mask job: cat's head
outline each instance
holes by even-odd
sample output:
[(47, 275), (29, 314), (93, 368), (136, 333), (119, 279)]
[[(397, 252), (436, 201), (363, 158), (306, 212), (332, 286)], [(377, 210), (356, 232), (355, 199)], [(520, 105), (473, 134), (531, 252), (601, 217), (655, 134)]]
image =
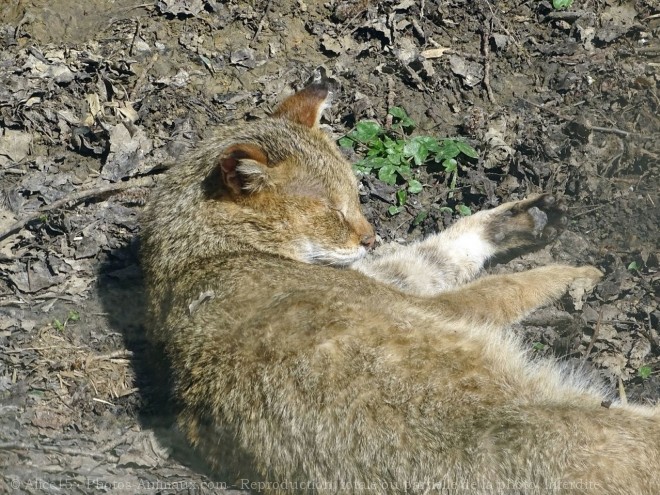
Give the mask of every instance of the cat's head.
[(146, 216), (145, 240), (154, 250), (180, 257), (235, 251), (264, 251), (311, 263), (347, 265), (363, 256), (374, 243), (374, 231), (362, 213), (359, 202), (357, 180), (350, 165), (341, 155), (334, 144), (317, 125), (330, 95), (329, 83), (319, 80), (284, 100), (270, 117), (259, 121), (223, 127), (195, 153), (172, 170), (151, 201)]

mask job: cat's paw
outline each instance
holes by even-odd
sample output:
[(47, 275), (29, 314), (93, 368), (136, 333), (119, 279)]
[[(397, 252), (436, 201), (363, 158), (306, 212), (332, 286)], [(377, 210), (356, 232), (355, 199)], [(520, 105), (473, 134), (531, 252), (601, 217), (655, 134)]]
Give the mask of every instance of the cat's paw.
[(520, 250), (531, 249), (547, 243), (555, 239), (565, 223), (564, 210), (552, 195), (545, 194), (531, 196), (523, 200), (503, 204), (493, 210), (486, 228), (486, 233), (491, 243), (495, 246), (497, 253), (503, 253), (513, 250)]
[(588, 266), (575, 267), (574, 279), (571, 283), (571, 287), (576, 287), (581, 288), (587, 291), (591, 290), (603, 277), (603, 272), (596, 267), (587, 265)]
[(583, 304), (584, 295), (592, 290), (597, 283), (603, 278), (603, 272), (592, 266), (573, 267), (573, 280), (569, 283), (568, 292), (572, 298), (574, 307), (577, 311), (582, 308)]

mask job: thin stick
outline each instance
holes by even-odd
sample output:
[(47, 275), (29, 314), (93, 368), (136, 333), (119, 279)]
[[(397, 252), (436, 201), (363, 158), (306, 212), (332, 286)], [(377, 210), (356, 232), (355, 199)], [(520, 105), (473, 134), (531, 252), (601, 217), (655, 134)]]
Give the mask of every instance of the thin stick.
[(266, 18), (270, 9), (272, 2), (272, 0), (268, 0), (266, 7), (262, 16), (260, 20), (256, 31), (250, 43), (251, 44), (253, 44), (256, 40), (260, 34), (264, 26)]
[(602, 307), (599, 313), (598, 318), (595, 327), (593, 335), (589, 343), (582, 360), (586, 361), (593, 348), (594, 344), (598, 337), (601, 325), (602, 317)]
[[(132, 102), (134, 101), (138, 91), (143, 85), (148, 73), (152, 68), (158, 58), (158, 53), (154, 53), (149, 61), (138, 78), (129, 95), (128, 101)], [(139, 20), (138, 25), (139, 27)]]
[(493, 26), (493, 18), (489, 17), (486, 22), (487, 26), (482, 33), (482, 52), (484, 63), (484, 73), (483, 84), (486, 90), (489, 101), (494, 104), (495, 100), (490, 83), (490, 59), (489, 57), (490, 53), (489, 42)]
[(109, 360), (121, 358), (129, 358), (133, 357), (133, 352), (128, 350), (118, 350), (107, 354), (91, 356), (88, 361), (105, 360)]
[(45, 445), (30, 445), (25, 443), (15, 442), (2, 442), (0, 445), (0, 450), (40, 450), (46, 452), (54, 452), (67, 455), (80, 456), (85, 456), (97, 459), (105, 459), (109, 461), (113, 461), (117, 460), (117, 457), (106, 453), (93, 452), (70, 448)]
[(155, 180), (151, 177), (140, 177), (126, 182), (80, 191), (63, 198), (41, 208), (39, 210), (16, 222), (7, 229), (0, 233), (0, 241), (21, 230), (27, 224), (32, 221), (39, 219), (44, 213), (61, 208), (70, 203), (77, 203), (85, 199), (106, 194), (114, 194), (121, 191), (140, 187), (151, 186)]
[(37, 347), (33, 347), (13, 349), (12, 349), (1, 351), (5, 354), (13, 354), (27, 352), (32, 351), (36, 351), (47, 350), (56, 348), (60, 348), (63, 346), (57, 345), (52, 345), (54, 346)]
[[(585, 128), (591, 131), (597, 132), (608, 133), (619, 135), (623, 137), (627, 137), (631, 135), (635, 135), (642, 136), (638, 133), (626, 131), (616, 128), (610, 128), (597, 126), (593, 126), (589, 124), (585, 123), (581, 123)], [(567, 117), (543, 106), (523, 98), (518, 98), (522, 101), (525, 102), (550, 114), (563, 120), (570, 122), (574, 122), (576, 120), (573, 118)]]
[(387, 82), (387, 91), (386, 100), (387, 109), (388, 113), (386, 117), (385, 128), (390, 129), (392, 125), (393, 117), (388, 110), (394, 106), (394, 84), (392, 78), (388, 75)]

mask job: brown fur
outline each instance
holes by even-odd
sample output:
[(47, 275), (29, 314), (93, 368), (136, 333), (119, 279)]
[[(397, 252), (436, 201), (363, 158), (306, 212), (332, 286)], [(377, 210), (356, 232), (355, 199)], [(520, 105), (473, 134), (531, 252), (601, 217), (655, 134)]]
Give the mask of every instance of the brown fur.
[(512, 249), (532, 246), (554, 229), (556, 209), (550, 196), (536, 196), (463, 219), (443, 233), (409, 246), (393, 246), (364, 258), (373, 241), (373, 231), (359, 210), (355, 177), (334, 146), (316, 125), (327, 94), (314, 87), (285, 100), (272, 119), (217, 130), (216, 136), (171, 171), (154, 194), (144, 214), (143, 257), (149, 300), (149, 335), (166, 348), (175, 375), (175, 394), (183, 405), (178, 424), (211, 465), (234, 475), (238, 487), (273, 493), (421, 493), (446, 491), (479, 494), (541, 493), (660, 494), (660, 415), (657, 408), (601, 404), (610, 397), (584, 377), (545, 360), (532, 361), (505, 326), (537, 307), (560, 297), (572, 284), (593, 285), (602, 275), (593, 267), (548, 266), (516, 274), (476, 278), (487, 258)]

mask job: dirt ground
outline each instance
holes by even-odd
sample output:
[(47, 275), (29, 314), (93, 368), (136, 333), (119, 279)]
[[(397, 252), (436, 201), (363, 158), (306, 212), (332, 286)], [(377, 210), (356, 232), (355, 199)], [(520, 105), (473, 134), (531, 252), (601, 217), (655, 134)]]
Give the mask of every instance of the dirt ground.
[(522, 332), (532, 352), (593, 369), (631, 400), (656, 402), (660, 397), (659, 285), (660, 169), (660, 9), (654, 1), (580, 0), (562, 12), (546, 1), (328, 0), (256, 0), (251, 2), (204, 0), (85, 0), (5, 0), (0, 7), (0, 467), (0, 493), (227, 493), (244, 488), (235, 480), (211, 478), (174, 428), (166, 379), (149, 364), (142, 326), (143, 289), (138, 259), (139, 213), (152, 185), (181, 154), (220, 123), (260, 117), (322, 66), (340, 83), (340, 91), (321, 122), (339, 139), (363, 118), (385, 122), (389, 106), (402, 106), (418, 125), (416, 132), (441, 137), (464, 137), (479, 153), (479, 158), (461, 163), (455, 191), (441, 168), (425, 167), (415, 173), (424, 187), (397, 216), (387, 214), (397, 191), (370, 174), (361, 178), (363, 204), (382, 241), (408, 241), (443, 228), (458, 218), (457, 204), (474, 211), (540, 191), (552, 192), (566, 204), (569, 222), (557, 241), (538, 252), (488, 269), (512, 271), (552, 262), (597, 264), (607, 275), (591, 296), (569, 295), (559, 305), (539, 311), (511, 331)]

